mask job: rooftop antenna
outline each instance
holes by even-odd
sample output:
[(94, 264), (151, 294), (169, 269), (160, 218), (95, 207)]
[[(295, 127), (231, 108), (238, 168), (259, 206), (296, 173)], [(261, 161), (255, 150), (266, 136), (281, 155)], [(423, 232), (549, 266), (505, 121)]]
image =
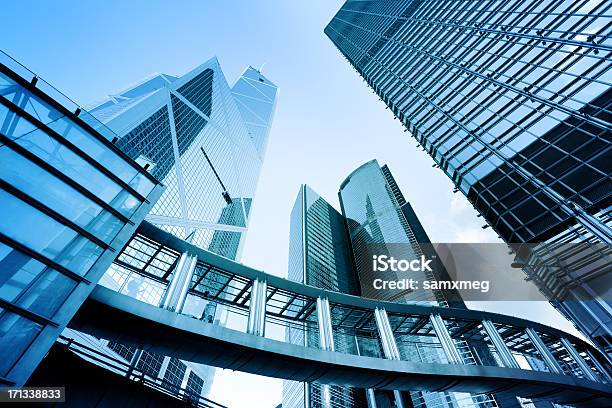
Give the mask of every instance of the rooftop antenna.
[(261, 73), (266, 63), (264, 62), (259, 69), (258, 72)]

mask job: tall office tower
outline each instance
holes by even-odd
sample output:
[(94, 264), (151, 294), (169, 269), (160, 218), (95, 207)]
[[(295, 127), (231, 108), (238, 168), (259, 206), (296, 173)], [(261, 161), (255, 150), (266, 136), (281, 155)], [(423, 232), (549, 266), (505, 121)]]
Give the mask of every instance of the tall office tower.
[[(320, 288), (359, 296), (359, 287), (352, 263), (350, 244), (346, 230), (344, 217), (307, 185), (301, 185), (291, 214), (290, 225), (288, 279)], [(365, 407), (363, 391), (345, 387), (323, 385), (315, 383), (308, 384), (294, 381), (283, 381), (283, 407), (293, 408), (316, 407), (338, 408)], [(294, 344), (318, 345), (318, 333), (307, 328), (290, 328), (286, 329), (286, 340)], [(335, 336), (334, 345), (336, 351), (356, 353), (355, 342), (347, 337)]]
[(551, 302), (585, 334), (607, 351), (612, 351), (612, 303), (604, 291), (610, 287), (612, 178), (610, 163), (612, 119), (610, 106), (612, 102), (612, 22), (610, 1), (556, 1), (458, 2), (435, 0), (374, 0), (346, 2), (324, 30), (328, 37), (413, 136), (506, 243), (535, 243), (517, 248), (517, 262)]
[[(442, 306), (466, 307), (458, 293), (452, 294), (452, 300), (444, 298), (449, 294), (439, 291), (419, 289), (402, 291), (376, 290), (372, 283), (382, 273), (372, 270), (372, 253), (393, 256), (397, 259), (417, 259), (433, 249), (429, 245), (422, 245), (430, 242), (419, 220), (400, 190), (387, 165), (381, 167), (376, 160), (371, 160), (353, 171), (342, 183), (340, 187), (339, 196), (342, 213), (346, 220), (356, 269), (361, 287), (362, 296), (377, 299), (425, 305)], [(431, 407), (487, 406), (490, 397), (456, 393), (434, 393), (414, 391), (409, 393), (414, 407)], [(434, 267), (432, 272), (410, 272), (410, 276), (417, 281), (450, 279), (441, 262)], [(415, 348), (413, 344), (398, 342), (399, 351), (410, 360), (421, 361), (423, 351)], [(443, 353), (430, 349), (426, 361), (444, 361)], [(462, 352), (462, 357), (469, 360), (474, 358), (468, 344), (458, 344)], [(385, 276), (385, 279), (399, 280), (407, 278), (406, 273), (393, 273)], [(425, 343), (432, 340), (423, 336), (421, 341)], [(397, 392), (394, 397), (396, 401), (401, 398)], [(427, 254), (430, 259), (433, 254)]]
[[(331, 290), (378, 299), (434, 305), (465, 307), (458, 293), (434, 293), (430, 291), (404, 291), (389, 297), (386, 291), (375, 291), (372, 287), (374, 276), (371, 264), (372, 249), (407, 259), (425, 254), (431, 259), (433, 248), (420, 245), (431, 242), (411, 206), (405, 199), (387, 166), (380, 167), (375, 159), (353, 171), (342, 184), (339, 193), (342, 215), (306, 185), (301, 187), (291, 214), (288, 277), (292, 280)], [(375, 401), (380, 408), (410, 401), (414, 407), (449, 407), (485, 405), (491, 400), (488, 396), (472, 396), (468, 394), (416, 392), (408, 394), (361, 390), (284, 381), (283, 406), (294, 408), (310, 407), (359, 407)], [(334, 336), (335, 351), (366, 355), (379, 355), (378, 346), (357, 333), (338, 334), (336, 329)], [(443, 353), (429, 347), (401, 343), (397, 344), (403, 356), (414, 361), (444, 361)], [(308, 328), (290, 328), (285, 332), (288, 342), (318, 346), (318, 334)], [(440, 279), (449, 280), (448, 274), (441, 263), (435, 262), (431, 275), (416, 277), (422, 280)], [(473, 357), (467, 344), (457, 344), (466, 360)], [(335, 310), (334, 320), (338, 322), (342, 320), (341, 311)], [(422, 338), (423, 343), (431, 342), (431, 338)]]
[(90, 112), (116, 132), (120, 137), (115, 143), (130, 156), (140, 162), (167, 186), (166, 190), (146, 219), (152, 223), (203, 248), (232, 259), (238, 259), (247, 229), (250, 210), (266, 148), (277, 94), (277, 87), (254, 68), (248, 67), (232, 88), (229, 87), (217, 60), (213, 58), (183, 76), (159, 74), (116, 94), (91, 108)]
[[(90, 109), (91, 113), (120, 135), (114, 143), (164, 183), (166, 190), (147, 216), (147, 220), (165, 230), (202, 248), (231, 259), (239, 259), (259, 174), (264, 157), (276, 100), (277, 87), (254, 68), (248, 67), (233, 86), (229, 87), (217, 60), (213, 58), (183, 76), (157, 74), (108, 98)], [(132, 361), (136, 368), (146, 367), (146, 374), (154, 380), (165, 380), (165, 384), (171, 384), (169, 391), (176, 394), (183, 384), (197, 395), (207, 395), (212, 385), (214, 368), (151, 353), (113, 342), (101, 342), (102, 351), (114, 357)], [(159, 304), (162, 291), (158, 283), (134, 274), (129, 268), (114, 264), (100, 283), (145, 302)], [(216, 323), (223, 322), (224, 309), (194, 296), (189, 296), (182, 312)], [(140, 256), (138, 243), (130, 243), (129, 252), (136, 258)], [(81, 342), (94, 342), (73, 331), (70, 336), (78, 337)], [(155, 262), (171, 259), (171, 254), (160, 254), (162, 259)]]
[[(424, 254), (421, 244), (429, 241), (418, 219), (405, 199), (386, 165), (381, 167), (375, 159), (364, 164), (352, 172), (341, 184), (339, 194), (340, 203), (343, 215), (347, 220), (348, 230), (355, 260), (355, 265), (361, 287), (362, 296), (380, 299), (385, 296), (383, 300), (449, 306), (442, 292), (429, 290), (381, 291), (375, 289), (371, 283), (381, 274), (372, 269), (372, 253), (394, 255), (399, 259), (417, 259)], [(413, 278), (419, 281), (441, 279), (433, 272), (415, 272)], [(419, 241), (411, 223), (415, 223), (421, 239), (427, 239), (427, 241)]]
[(127, 242), (163, 189), (156, 180), (110, 142), (109, 130), (97, 123), (101, 133), (92, 127), (95, 121), (58, 91), (4, 54), (0, 52), (0, 204), (3, 214), (0, 218), (0, 386), (23, 386), (27, 380), (110, 265), (117, 253)]

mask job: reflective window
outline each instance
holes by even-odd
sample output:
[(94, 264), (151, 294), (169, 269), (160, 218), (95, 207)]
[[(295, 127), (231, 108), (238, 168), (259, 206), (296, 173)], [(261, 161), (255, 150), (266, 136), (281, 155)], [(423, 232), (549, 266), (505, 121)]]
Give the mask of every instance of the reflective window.
[(0, 350), (11, 350), (11, 353), (2, 353), (3, 357), (0, 361), (0, 375), (6, 376), (8, 372), (42, 329), (41, 325), (15, 314), (0, 308)]
[(3, 147), (0, 151), (0, 178), (25, 193), (84, 228), (106, 242), (110, 242), (121, 228), (123, 223), (89, 199), (69, 186), (65, 183), (28, 160), (9, 149)]
[[(79, 236), (75, 231), (60, 223), (3, 190), (0, 190), (0, 206), (9, 216), (0, 217), (0, 231), (4, 234), (25, 246), (40, 253), (79, 274), (84, 275), (102, 253), (102, 249), (87, 239)], [(40, 233), (45, 230), (44, 234)]]

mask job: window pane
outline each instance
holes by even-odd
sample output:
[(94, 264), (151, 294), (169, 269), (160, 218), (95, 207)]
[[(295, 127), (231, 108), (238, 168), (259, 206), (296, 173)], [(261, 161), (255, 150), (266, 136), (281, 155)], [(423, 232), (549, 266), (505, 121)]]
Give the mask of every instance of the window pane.
[[(64, 216), (92, 233), (96, 233), (97, 237), (108, 243), (112, 240), (121, 227), (122, 223), (104, 210), (98, 205), (62, 181), (28, 160), (9, 149), (0, 149), (0, 178)], [(102, 229), (102, 221), (107, 222)], [(41, 189), (41, 185), (46, 186)]]
[(12, 367), (14, 363), (18, 360), (37, 335), (42, 329), (41, 325), (15, 314), (0, 308), (0, 350), (11, 350), (11, 353), (4, 353), (4, 358), (0, 360), (0, 375), (5, 376)]
[(0, 298), (11, 302), (18, 298), (25, 290), (41, 273), (44, 269), (45, 265), (20, 252), (0, 243), (0, 269), (2, 272), (0, 275)]
[(86, 273), (102, 252), (102, 249), (83, 237), (79, 237), (75, 231), (58, 222), (8, 193), (0, 189), (0, 206), (6, 214), (11, 214), (11, 217), (0, 217), (0, 232), (28, 247), (59, 263), (78, 274), (82, 275)]

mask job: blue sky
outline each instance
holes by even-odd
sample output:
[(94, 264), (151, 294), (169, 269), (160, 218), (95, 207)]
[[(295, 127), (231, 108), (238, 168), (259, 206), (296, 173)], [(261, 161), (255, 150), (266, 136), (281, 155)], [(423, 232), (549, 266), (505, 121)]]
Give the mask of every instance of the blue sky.
[[(15, 58), (82, 105), (88, 105), (155, 72), (183, 74), (216, 54), (230, 85), (234, 82), (247, 65), (263, 68), (263, 73), (281, 89), (242, 261), (246, 264), (282, 276), (286, 275), (289, 215), (300, 184), (305, 182), (332, 204), (338, 206), (337, 193), (340, 182), (355, 168), (373, 158), (388, 164), (405, 196), (411, 203), (434, 242), (501, 242), (490, 229), (481, 230), (482, 221), (461, 195), (452, 193), (452, 184), (439, 169), (432, 168), (433, 161), (417, 147), (415, 142), (344, 59), (323, 33), (323, 28), (344, 2), (336, 0), (315, 0), (304, 2), (282, 0), (151, 1), (22, 1), (3, 3), (0, 30), (0, 47)], [(281, 381), (237, 373), (218, 373), (211, 398), (232, 406), (273, 407), (281, 401)], [(575, 333), (571, 325), (546, 303), (498, 302), (473, 306), (541, 321)], [(509, 268), (508, 273), (522, 273)]]

